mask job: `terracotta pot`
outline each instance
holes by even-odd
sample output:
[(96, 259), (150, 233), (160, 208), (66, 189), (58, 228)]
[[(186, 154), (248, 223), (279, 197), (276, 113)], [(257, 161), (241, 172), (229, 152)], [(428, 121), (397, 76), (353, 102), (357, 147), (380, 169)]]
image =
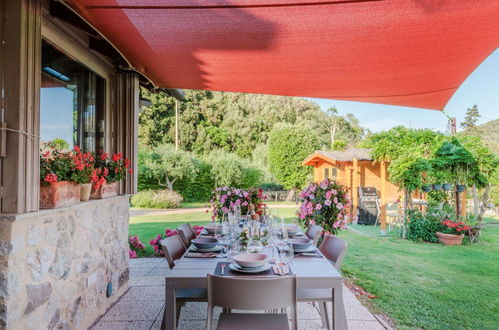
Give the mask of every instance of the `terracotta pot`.
[(88, 184), (80, 184), (80, 200), (83, 201), (87, 201), (89, 200), (92, 187), (92, 184), (90, 183), (86, 183)]
[(45, 209), (56, 208), (63, 207), (76, 204), (80, 202), (80, 187), (78, 183), (65, 181), (61, 181), (46, 186), (41, 184), (40, 189), (40, 208)]
[(101, 185), (100, 185), (99, 189), (95, 189), (93, 185), (92, 188), (90, 196), (91, 199), (102, 199), (117, 196), (118, 184), (118, 182), (114, 182), (112, 183), (105, 183)]
[(445, 245), (461, 245), (463, 240), (464, 234), (459, 235), (451, 234), (447, 234), (439, 232), (436, 232), (439, 242)]

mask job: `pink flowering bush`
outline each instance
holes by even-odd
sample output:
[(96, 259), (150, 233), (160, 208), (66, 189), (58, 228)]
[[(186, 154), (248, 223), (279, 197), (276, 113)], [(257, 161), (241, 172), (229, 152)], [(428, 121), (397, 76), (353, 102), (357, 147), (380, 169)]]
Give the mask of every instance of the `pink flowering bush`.
[(303, 190), (300, 196), (302, 202), (298, 214), (300, 223), (306, 226), (310, 223), (315, 223), (321, 226), (326, 233), (336, 234), (339, 229), (343, 229), (347, 224), (350, 217), (350, 202), (346, 187), (339, 184), (334, 181), (325, 180), (319, 183), (313, 183)]
[(194, 232), (195, 235), (198, 236), (200, 235), (204, 228), (203, 226), (196, 225), (195, 224), (192, 228)]
[(138, 254), (140, 256), (144, 255), (145, 251), (145, 247), (143, 243), (140, 240), (138, 236), (132, 236), (130, 237), (129, 238), (129, 257), (132, 258), (137, 258)]
[(265, 204), (262, 202), (267, 198), (263, 195), (263, 191), (260, 189), (253, 188), (248, 191), (242, 189), (225, 186), (223, 187), (218, 187), (212, 191), (212, 195), (210, 200), (212, 211), (212, 220), (220, 219), (225, 215), (234, 210), (236, 206), (240, 206), (241, 214), (245, 215), (248, 211), (248, 205), (251, 204), (255, 205), (255, 210), (259, 215)]
[(153, 247), (154, 250), (156, 255), (163, 256), (163, 252), (161, 248), (160, 241), (166, 238), (171, 236), (178, 235), (178, 231), (173, 229), (167, 228), (166, 229), (164, 234), (158, 234), (154, 239), (150, 240), (149, 244)]

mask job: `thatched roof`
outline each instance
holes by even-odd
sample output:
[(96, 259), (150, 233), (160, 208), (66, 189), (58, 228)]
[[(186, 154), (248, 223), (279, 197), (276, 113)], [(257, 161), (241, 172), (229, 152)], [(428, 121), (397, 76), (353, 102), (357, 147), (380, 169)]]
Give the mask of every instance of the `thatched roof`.
[(355, 158), (360, 161), (369, 160), (374, 160), (370, 153), (370, 149), (358, 148), (350, 148), (343, 151), (326, 151), (320, 150), (316, 151), (305, 159), (303, 163), (305, 165), (313, 165), (309, 163), (315, 158), (325, 158), (333, 161), (344, 162), (351, 161)]

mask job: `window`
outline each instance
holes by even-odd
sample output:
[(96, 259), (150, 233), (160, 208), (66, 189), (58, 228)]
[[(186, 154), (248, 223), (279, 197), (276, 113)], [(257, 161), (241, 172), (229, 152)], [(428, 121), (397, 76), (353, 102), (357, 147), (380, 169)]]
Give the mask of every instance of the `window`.
[(325, 168), (324, 171), (324, 180), (329, 178), (329, 168)]
[(59, 145), (69, 148), (79, 145), (83, 150), (90, 151), (104, 150), (104, 124), (105, 102), (105, 80), (80, 63), (70, 58), (57, 50), (43, 40), (42, 47), (42, 69), (40, 101), (40, 131), (42, 143), (57, 140)]
[(337, 168), (333, 168), (331, 169), (332, 171), (332, 179), (336, 181), (337, 179)]

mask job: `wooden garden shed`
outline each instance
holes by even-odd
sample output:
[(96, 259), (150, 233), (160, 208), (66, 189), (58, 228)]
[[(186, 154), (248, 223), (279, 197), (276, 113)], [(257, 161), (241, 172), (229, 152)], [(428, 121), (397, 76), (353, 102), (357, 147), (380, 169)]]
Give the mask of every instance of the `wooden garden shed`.
[(401, 194), (398, 186), (388, 181), (388, 174), (387, 169), (388, 163), (384, 162), (375, 162), (370, 153), (370, 149), (356, 148), (352, 148), (342, 151), (316, 151), (306, 158), (303, 162), (304, 166), (314, 166), (314, 182), (319, 182), (325, 179), (332, 179), (349, 188), (353, 210), (355, 213), (358, 205), (358, 187), (372, 187), (376, 188), (382, 205), (396, 201)]

